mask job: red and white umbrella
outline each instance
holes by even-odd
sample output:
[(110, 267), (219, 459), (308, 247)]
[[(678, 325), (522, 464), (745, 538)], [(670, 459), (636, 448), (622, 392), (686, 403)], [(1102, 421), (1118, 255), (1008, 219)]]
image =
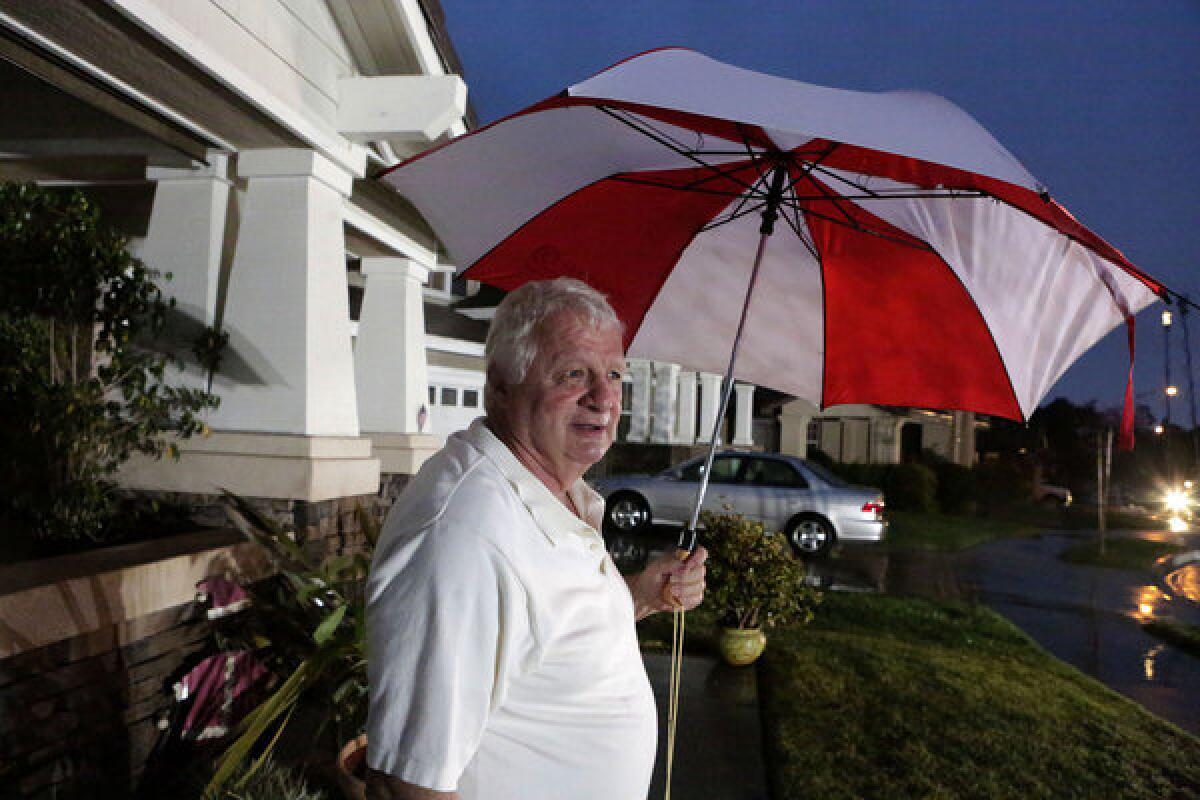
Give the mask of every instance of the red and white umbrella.
[(774, 174), (783, 182), (777, 204), (780, 232), (764, 248), (734, 373), (737, 378), (810, 400), (818, 406), (858, 403), (969, 410), (1024, 421), (1070, 364), (1121, 321), (1129, 325), (1132, 360), (1132, 317), (1165, 289), (1050, 198), (1044, 187), (974, 119), (944, 98), (916, 91), (866, 93), (827, 88), (736, 68), (687, 49), (668, 48), (638, 55), (523, 111), (411, 159), (384, 176), (428, 220), (466, 276), (509, 290), (529, 280), (570, 274), (605, 292), (625, 324), (628, 354), (724, 373), (750, 282)]

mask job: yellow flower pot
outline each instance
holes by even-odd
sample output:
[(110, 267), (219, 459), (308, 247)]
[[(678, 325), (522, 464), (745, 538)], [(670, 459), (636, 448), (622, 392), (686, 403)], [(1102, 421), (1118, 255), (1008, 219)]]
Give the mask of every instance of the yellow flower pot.
[(765, 633), (759, 628), (732, 628), (722, 627), (719, 639), (719, 646), (722, 656), (727, 663), (733, 666), (748, 666), (758, 659), (765, 647), (767, 640)]

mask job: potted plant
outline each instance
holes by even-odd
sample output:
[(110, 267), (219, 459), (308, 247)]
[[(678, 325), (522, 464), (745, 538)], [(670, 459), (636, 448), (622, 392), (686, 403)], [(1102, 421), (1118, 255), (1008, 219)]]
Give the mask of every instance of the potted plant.
[(820, 593), (806, 584), (803, 564), (792, 558), (783, 535), (765, 531), (763, 524), (736, 514), (717, 514), (706, 512), (700, 517), (704, 527), (702, 539), (708, 552), (706, 604), (716, 610), (722, 630), (718, 642), (723, 658), (733, 666), (752, 664), (761, 654), (766, 644), (764, 629), (781, 624), (807, 623), (820, 599)]
[(367, 700), (365, 580), (380, 524), (360, 507), (356, 515), (368, 543), (368, 553), (317, 557), (274, 521), (240, 498), (227, 492), (229, 517), (242, 533), (265, 548), (280, 571), (273, 579), (248, 587), (252, 603), (243, 629), (232, 636), (236, 644), (264, 655), (271, 671), (281, 679), (271, 694), (239, 723), (236, 737), (219, 760), (216, 771), (205, 790), (205, 797), (216, 796), (229, 784), (236, 788), (252, 778), (259, 766), (269, 760), (293, 717), (301, 710), (306, 721), (291, 732), (314, 744), (332, 724), (336, 742), (351, 741), (337, 757), (337, 781), (348, 797), (362, 798), (364, 786), (348, 767), (362, 760), (366, 737), (358, 735), (365, 725)]

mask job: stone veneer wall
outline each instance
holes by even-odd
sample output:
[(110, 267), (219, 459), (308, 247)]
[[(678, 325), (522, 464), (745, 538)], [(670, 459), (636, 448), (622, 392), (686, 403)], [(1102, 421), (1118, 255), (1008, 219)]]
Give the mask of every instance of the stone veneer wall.
[[(129, 619), (115, 619), (55, 642), (29, 648), (0, 612), (0, 652), (17, 653), (0, 661), (0, 798), (60, 799), (133, 797), (159, 733), (159, 722), (168, 716), (172, 703), (171, 686), (184, 668), (215, 649), (204, 607), (191, 601)], [(285, 500), (255, 500), (256, 506), (298, 534), (305, 544), (326, 555), (363, 552), (367, 544), (354, 510), (359, 503), (381, 520), (409, 477), (385, 474), (379, 494), (342, 498), (314, 503)], [(55, 560), (55, 569), (71, 569), (67, 557), (0, 568), (0, 611), (21, 607), (21, 594), (56, 584), (53, 579), (31, 586), (30, 573)], [(198, 517), (213, 524), (225, 521), (217, 496), (174, 496), (163, 498), (195, 505)], [(73, 595), (60, 584), (56, 586), (64, 599)], [(86, 617), (71, 610), (67, 602), (69, 616)], [(93, 599), (105, 605), (97, 590)]]

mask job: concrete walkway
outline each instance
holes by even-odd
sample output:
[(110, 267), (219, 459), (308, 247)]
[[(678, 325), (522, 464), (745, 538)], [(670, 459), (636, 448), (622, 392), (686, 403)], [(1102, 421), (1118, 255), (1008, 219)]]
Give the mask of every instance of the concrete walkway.
[[(767, 800), (756, 675), (754, 667), (732, 668), (712, 657), (688, 655), (684, 658), (671, 796), (680, 800)], [(670, 654), (648, 653), (643, 657), (654, 690), (660, 718), (658, 751), (649, 799), (660, 800), (664, 795), (666, 756), (666, 723), (670, 665)]]

